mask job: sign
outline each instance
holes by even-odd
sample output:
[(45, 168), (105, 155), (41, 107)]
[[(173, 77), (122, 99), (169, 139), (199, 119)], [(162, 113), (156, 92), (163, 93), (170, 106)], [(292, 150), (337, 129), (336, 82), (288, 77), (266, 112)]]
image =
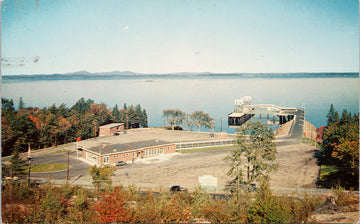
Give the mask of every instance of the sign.
[(199, 176), (199, 182), (201, 189), (206, 190), (217, 190), (217, 177), (214, 177), (210, 175), (205, 175), (203, 176)]

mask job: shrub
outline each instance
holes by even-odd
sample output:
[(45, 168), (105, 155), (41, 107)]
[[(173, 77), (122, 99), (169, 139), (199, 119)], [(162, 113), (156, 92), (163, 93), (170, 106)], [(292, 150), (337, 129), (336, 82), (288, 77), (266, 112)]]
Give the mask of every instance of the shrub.
[(261, 184), (260, 190), (256, 194), (256, 198), (254, 202), (250, 205), (248, 213), (248, 219), (250, 222), (261, 223), (288, 223), (290, 220), (290, 216), (291, 210), (289, 209), (289, 205), (286, 200), (282, 200), (278, 197), (273, 195), (270, 189), (268, 181)]
[(353, 191), (345, 192), (345, 189), (339, 184), (341, 183), (337, 183), (332, 189), (332, 191), (335, 196), (335, 201), (336, 205), (342, 206), (346, 206), (359, 203), (359, 197), (354, 195)]
[(45, 214), (45, 220), (48, 222), (53, 223), (58, 221), (62, 217), (65, 212), (67, 201), (60, 193), (59, 189), (56, 188), (52, 188), (52, 189), (48, 191), (42, 202), (42, 206), (41, 206), (43, 214)]
[(102, 223), (119, 222), (123, 223), (125, 222), (129, 222), (131, 219), (131, 213), (130, 208), (126, 207), (126, 203), (127, 199), (126, 194), (123, 190), (118, 187), (115, 187), (112, 193), (109, 194), (104, 196), (99, 202), (100, 203), (95, 204), (95, 209), (97, 213), (96, 218), (94, 221)]

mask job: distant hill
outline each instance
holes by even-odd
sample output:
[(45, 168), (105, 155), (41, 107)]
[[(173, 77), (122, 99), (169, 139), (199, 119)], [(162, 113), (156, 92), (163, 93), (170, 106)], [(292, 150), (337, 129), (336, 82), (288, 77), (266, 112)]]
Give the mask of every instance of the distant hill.
[(146, 78), (150, 79), (155, 78), (220, 78), (285, 78), (333, 78), (337, 77), (346, 78), (355, 78), (359, 77), (359, 73), (213, 73), (207, 72), (199, 73), (185, 72), (177, 73), (155, 74), (149, 74), (137, 73), (129, 71), (122, 71), (102, 72), (92, 73), (85, 71), (78, 71), (78, 72), (59, 74), (58, 73), (52, 74), (21, 75), (7, 75), (1, 77), (5, 80), (27, 79), (30, 80), (75, 80), (98, 79), (118, 79), (141, 78)]

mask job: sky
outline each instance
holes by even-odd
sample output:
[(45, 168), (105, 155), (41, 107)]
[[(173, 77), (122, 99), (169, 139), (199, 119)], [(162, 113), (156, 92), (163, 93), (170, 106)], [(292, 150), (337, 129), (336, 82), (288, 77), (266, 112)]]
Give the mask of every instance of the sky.
[(141, 73), (206, 72), (222, 73), (311, 72), (359, 72), (359, 0), (100, 0), (1, 0), (1, 75), (40, 74), (67, 73), (79, 71), (97, 72), (130, 71)]

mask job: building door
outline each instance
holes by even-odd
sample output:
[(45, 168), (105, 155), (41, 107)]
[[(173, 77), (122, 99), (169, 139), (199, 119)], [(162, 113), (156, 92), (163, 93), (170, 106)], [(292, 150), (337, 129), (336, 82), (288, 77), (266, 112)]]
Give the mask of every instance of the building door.
[(109, 156), (106, 156), (102, 159), (104, 159), (103, 162), (103, 164), (108, 164), (109, 162)]

